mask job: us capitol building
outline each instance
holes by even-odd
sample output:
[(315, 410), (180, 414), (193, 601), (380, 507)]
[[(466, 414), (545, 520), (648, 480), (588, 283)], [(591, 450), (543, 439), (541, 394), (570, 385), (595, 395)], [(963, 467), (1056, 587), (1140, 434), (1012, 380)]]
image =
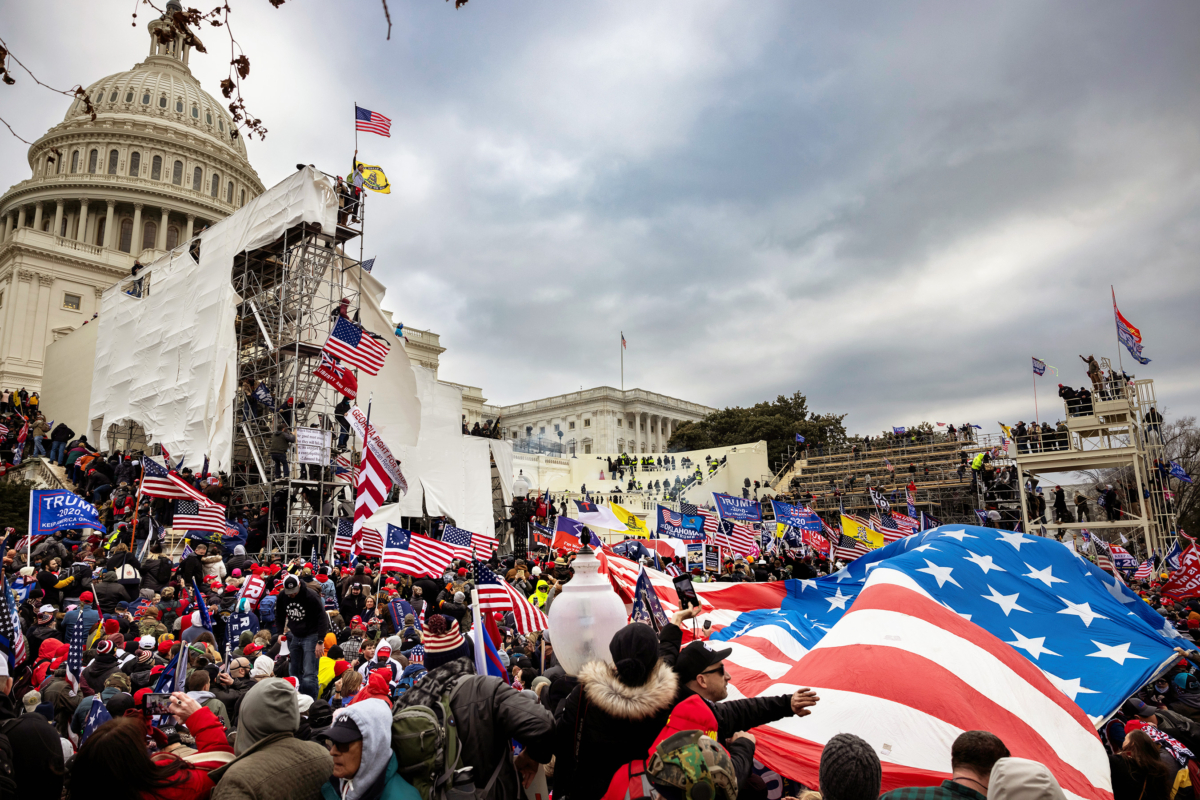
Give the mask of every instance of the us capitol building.
[[(105, 77), (86, 88), (98, 115), (94, 122), (80, 99), (72, 102), (62, 122), (34, 142), (27, 153), (32, 176), (0, 195), (0, 389), (42, 391), (46, 347), (80, 327), (98, 313), (102, 291), (129, 274), (136, 258), (146, 265), (263, 192), (264, 186), (248, 159), (243, 138), (231, 136), (235, 126), (221, 103), (204, 91), (189, 69), (190, 48), (181, 35), (163, 44), (155, 33), (170, 26), (164, 18), (150, 21), (148, 57), (128, 71)], [(502, 407), (488, 405), (480, 387), (453, 384), (463, 390), (463, 409), (468, 425), (500, 417), (505, 437), (517, 445), (557, 445), (568, 453), (665, 453), (668, 438), (682, 422), (699, 419), (714, 409), (640, 389), (596, 388)], [(437, 333), (406, 327), (410, 359), (436, 372), (443, 348)], [(167, 13), (181, 9), (178, 0), (168, 1)], [(78, 431), (87, 429), (83, 419), (69, 421)]]

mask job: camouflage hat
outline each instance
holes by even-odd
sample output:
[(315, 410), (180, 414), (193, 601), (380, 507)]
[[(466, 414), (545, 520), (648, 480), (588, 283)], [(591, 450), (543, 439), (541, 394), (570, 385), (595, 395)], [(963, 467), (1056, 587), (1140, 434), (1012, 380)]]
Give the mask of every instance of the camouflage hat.
[(737, 781), (730, 755), (723, 747), (701, 731), (693, 730), (679, 732), (662, 741), (655, 750), (647, 765), (647, 776), (658, 791), (672, 800), (734, 800), (738, 792)]

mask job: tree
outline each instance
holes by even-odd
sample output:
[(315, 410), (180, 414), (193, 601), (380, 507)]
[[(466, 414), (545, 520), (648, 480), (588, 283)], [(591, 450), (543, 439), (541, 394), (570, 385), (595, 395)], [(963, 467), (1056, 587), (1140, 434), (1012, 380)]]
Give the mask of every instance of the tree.
[(29, 516), (30, 490), (35, 487), (32, 483), (25, 481), (6, 481), (0, 483), (0, 531), (11, 526), (23, 535), (28, 532)]
[(803, 436), (808, 446), (838, 447), (845, 444), (847, 435), (842, 421), (846, 415), (814, 414), (808, 410), (806, 397), (798, 391), (790, 397), (779, 395), (775, 401), (758, 403), (749, 408), (731, 407), (716, 411), (697, 422), (688, 422), (679, 427), (668, 442), (669, 447), (676, 450), (696, 450), (745, 444), (765, 440), (768, 446), (768, 465), (772, 469), (784, 459), (787, 447), (796, 442), (796, 434)]

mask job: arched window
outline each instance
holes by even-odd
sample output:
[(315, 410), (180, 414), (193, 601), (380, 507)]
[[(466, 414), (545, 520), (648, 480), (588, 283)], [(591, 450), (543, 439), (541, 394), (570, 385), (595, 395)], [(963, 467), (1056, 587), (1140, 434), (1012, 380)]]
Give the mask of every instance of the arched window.
[(78, 170), (79, 164), (79, 151), (75, 150), (72, 154), (70, 172), (75, 174)]
[(61, 174), (62, 170), (62, 161), (63, 161), (61, 153), (55, 158), (55, 174)]
[(92, 149), (89, 154), (88, 171), (89, 173), (93, 174), (97, 172), (98, 162), (98, 150)]
[(218, 121), (218, 127), (221, 132), (225, 131), (224, 130), (223, 120), (219, 118)]
[(119, 153), (116, 149), (112, 149), (109, 154), (107, 174), (116, 175), (117, 173), (119, 158)]
[(66, 237), (67, 233), (68, 219), (66, 215), (64, 215), (60, 226), (60, 230), (58, 235), (62, 237)]
[(219, 196), (219, 183), (220, 179), (218, 174), (214, 173), (212, 176), (211, 186), (211, 190), (210, 192), (211, 196), (215, 198)]
[(194, 105), (192, 107), (192, 117), (198, 120), (199, 116), (199, 111), (198, 106)]
[(132, 245), (133, 225), (132, 219), (128, 218), (122, 218), (120, 225), (120, 230), (118, 247), (121, 252), (130, 253)]
[(166, 108), (168, 101), (166, 95), (161, 95), (158, 104), (160, 108)]
[(194, 170), (192, 185), (193, 190), (198, 191), (202, 191), (202, 168), (197, 166)]
[(176, 160), (173, 166), (172, 179), (173, 185), (182, 185), (183, 167), (182, 161)]
[(233, 200), (234, 190), (234, 186), (232, 182), (227, 183), (227, 198), (226, 202), (232, 204)]
[(240, 192), (240, 196), (239, 207), (244, 206), (246, 199), (245, 195), (245, 191), (243, 188)]
[(155, 155), (152, 160), (151, 176), (152, 180), (161, 180), (162, 164), (162, 157), (158, 155)]
[(95, 245), (100, 246), (104, 246), (104, 239), (106, 223), (106, 218), (98, 215), (97, 221)]
[(118, 95), (118, 91), (115, 87), (111, 93), (109, 98), (109, 102), (116, 102)]
[(182, 113), (184, 109), (184, 105), (182, 99), (178, 98), (175, 106), (177, 113)]
[(149, 92), (144, 92), (142, 99), (142, 104), (149, 105), (151, 101), (151, 97)]
[(157, 223), (153, 221), (146, 221), (144, 224), (144, 229), (141, 248), (143, 250), (148, 249), (152, 249), (156, 246), (157, 230)]
[(179, 243), (179, 228), (173, 225), (168, 227), (167, 235), (166, 248), (169, 250), (174, 249)]
[(140, 171), (140, 152), (133, 152), (130, 156), (130, 162), (129, 175), (135, 177), (139, 175)]
[(134, 93), (132, 89), (131, 89), (126, 92), (125, 101), (127, 103), (132, 103), (134, 98)]
[(206, 124), (207, 124), (211, 126), (213, 121), (211, 111), (206, 111)]

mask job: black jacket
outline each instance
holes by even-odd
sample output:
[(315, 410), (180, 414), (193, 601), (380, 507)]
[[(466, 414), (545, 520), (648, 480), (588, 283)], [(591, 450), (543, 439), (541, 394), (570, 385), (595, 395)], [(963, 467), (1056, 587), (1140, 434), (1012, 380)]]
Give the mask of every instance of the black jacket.
[(157, 592), (169, 583), (173, 568), (169, 559), (164, 556), (150, 555), (142, 565), (142, 573), (141, 588), (147, 588)]
[(27, 800), (59, 800), (62, 793), (65, 771), (63, 755), (58, 734), (53, 726), (46, 724), (45, 718), (35, 714), (20, 714), (17, 705), (10, 695), (0, 695), (0, 722), (11, 746), (17, 797)]
[(107, 615), (115, 613), (118, 602), (130, 600), (124, 588), (116, 582), (101, 581), (93, 582), (92, 589), (95, 599), (102, 612)]
[(329, 630), (329, 618), (324, 608), (324, 602), (315, 592), (302, 585), (295, 597), (290, 597), (281, 591), (277, 597), (276, 620), (285, 620), (289, 631), (297, 637), (304, 637), (315, 633), (323, 637)]
[(111, 653), (97, 655), (93, 661), (82, 670), (81, 680), (86, 683), (98, 694), (103, 690), (105, 682), (109, 676), (118, 670), (119, 666), (115, 656)]

